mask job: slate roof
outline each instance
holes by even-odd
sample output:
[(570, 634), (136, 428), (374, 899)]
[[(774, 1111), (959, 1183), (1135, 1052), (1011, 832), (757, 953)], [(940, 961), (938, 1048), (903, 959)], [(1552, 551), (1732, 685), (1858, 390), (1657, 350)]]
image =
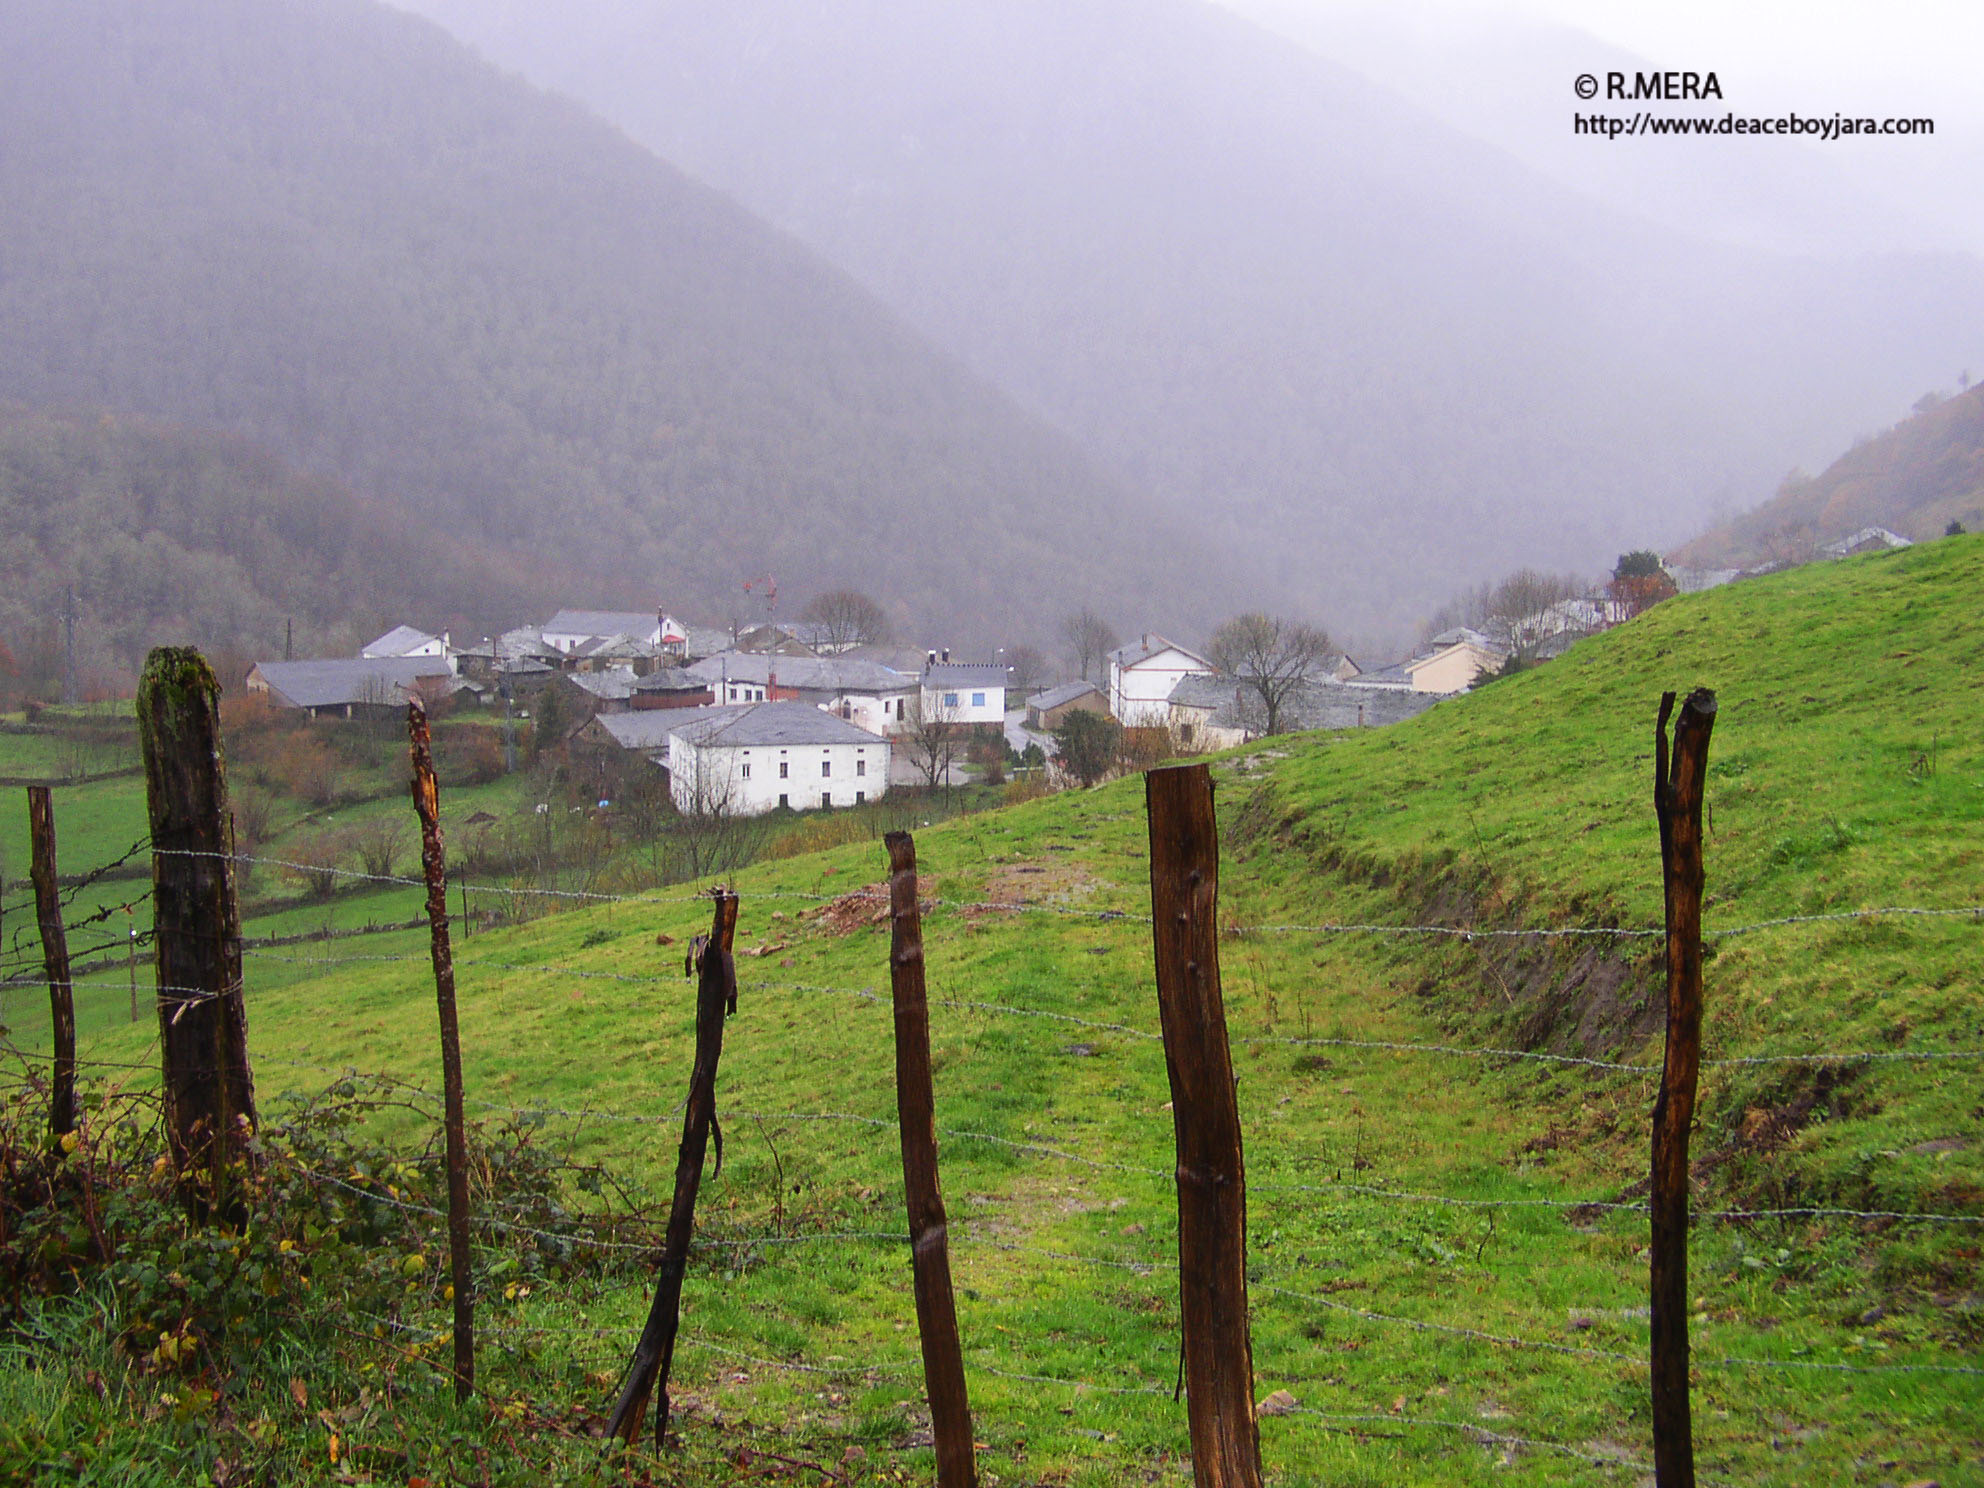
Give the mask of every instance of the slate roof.
[(1031, 695), (1026, 700), (1028, 708), (1044, 713), (1089, 693), (1101, 696), (1101, 690), (1092, 683), (1084, 681), (1074, 681)]
[(438, 637), (401, 623), (368, 644), (361, 651), (361, 657), (372, 658), (402, 657), (421, 647), (438, 641)]
[(1912, 546), (1912, 541), (1884, 527), (1869, 526), (1820, 548), (1821, 553), (1836, 556), (1846, 556), (1869, 550), (1902, 548)]
[(1188, 648), (1169, 641), (1159, 634), (1150, 633), (1140, 637), (1138, 642), (1122, 646), (1108, 653), (1108, 660), (1125, 669), (1135, 666), (1167, 650), (1176, 650), (1191, 660), (1210, 670), (1211, 663)]
[(837, 693), (881, 693), (914, 690), (918, 679), (873, 662), (837, 657), (783, 657), (760, 653), (729, 651), (702, 659), (686, 669), (689, 675), (713, 686), (725, 679), (765, 686), (774, 672), (781, 687)]
[(658, 693), (706, 690), (712, 685), (686, 668), (662, 667), (637, 680), (633, 685), (633, 691), (639, 693)]
[(576, 687), (604, 701), (628, 701), (637, 682), (631, 669), (617, 667), (598, 672), (570, 674), (569, 681)]
[(276, 694), (297, 707), (312, 708), (361, 703), (399, 703), (421, 677), (453, 679), (445, 659), (437, 657), (393, 657), (389, 658), (344, 658), (258, 663), (255, 670)]
[(673, 711), (670, 734), (679, 734), (700, 746), (739, 747), (773, 745), (799, 746), (839, 744), (887, 745), (883, 738), (810, 704), (790, 701), (765, 702)]
[[(1326, 678), (1309, 680), (1292, 689), (1282, 703), (1280, 723), (1284, 731), (1384, 726), (1422, 712), (1442, 699), (1440, 695), (1400, 689), (1362, 686)], [(1210, 709), (1212, 726), (1258, 733), (1266, 727), (1266, 713), (1258, 692), (1229, 677), (1189, 676), (1180, 680), (1170, 696), (1173, 704)]]
[(882, 744), (887, 741), (811, 704), (791, 701), (767, 702), (598, 715), (595, 722), (626, 750), (656, 752), (665, 748), (671, 735), (681, 733), (693, 742), (742, 747), (770, 745)]
[(1009, 679), (1005, 668), (994, 664), (958, 663), (959, 662), (927, 664), (922, 675), (923, 686), (927, 688), (942, 687), (1004, 687)]

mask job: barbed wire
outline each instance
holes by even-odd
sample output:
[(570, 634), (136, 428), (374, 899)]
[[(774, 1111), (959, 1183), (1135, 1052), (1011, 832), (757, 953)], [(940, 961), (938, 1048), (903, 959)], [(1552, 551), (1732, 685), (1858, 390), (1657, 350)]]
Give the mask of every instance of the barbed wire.
[[(1231, 937), (1266, 934), (1320, 934), (1422, 935), (1460, 939), (1644, 939), (1665, 937), (1665, 928), (1589, 926), (1520, 928), (1490, 928), (1429, 924), (1391, 925), (1361, 922), (1322, 922), (1222, 926), (1221, 935)], [(1855, 921), (1887, 917), (1984, 918), (1984, 903), (1948, 907), (1894, 906), (1782, 916), (1726, 927), (1702, 930), (1704, 939), (1730, 938), (1793, 925)], [(1040, 913), (1069, 918), (1151, 924), (1151, 915), (1119, 909), (1091, 909), (1032, 900), (930, 900), (920, 901), (925, 908), (980, 912)], [(688, 904), (707, 900), (708, 892), (668, 895), (649, 892), (629, 894), (519, 886), (478, 885), (459, 878), (452, 887), (474, 894), (545, 897), (614, 904)], [(160, 849), (157, 855), (223, 859), (354, 880), (425, 889), (425, 880), (249, 854)], [(838, 893), (755, 889), (746, 896), (753, 900), (888, 903), (886, 893), (859, 889)]]

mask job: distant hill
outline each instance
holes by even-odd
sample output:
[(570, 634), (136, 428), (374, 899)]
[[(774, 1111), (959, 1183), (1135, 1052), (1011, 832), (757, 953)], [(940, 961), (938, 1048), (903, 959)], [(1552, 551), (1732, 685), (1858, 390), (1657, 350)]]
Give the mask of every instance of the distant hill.
[[(1893, 420), (1921, 389), (1980, 359), (1984, 266), (1958, 255), (1826, 260), (1717, 246), (1612, 210), (1544, 178), (1363, 77), (1201, 0), (729, 0), (569, 0), (405, 0), (535, 79), (580, 97), (688, 171), (731, 193), (842, 265), (919, 329), (1188, 519), (1260, 556), (1279, 599), (1342, 628), (1409, 625), (1451, 592), (1522, 564), (1592, 572), (1624, 548), (1678, 541), (1715, 510), (1830, 448), (1839, 430)], [(1569, 74), (1550, 74), (1547, 108), (1571, 147)], [(1587, 155), (1695, 155), (1582, 139)]]
[(1877, 524), (1916, 541), (1941, 536), (1953, 519), (1972, 532), (1984, 531), (1984, 384), (1951, 397), (1926, 395), (1913, 416), (1876, 436), (1859, 442), (1817, 477), (1791, 476), (1771, 501), (1699, 536), (1669, 555), (1675, 562), (1696, 567), (1730, 567), (1806, 558), (1815, 547)]
[(13, 685), (48, 694), (60, 683), (62, 615), (74, 589), (79, 680), (88, 692), (119, 692), (130, 685), (147, 648), (160, 643), (198, 644), (233, 671), (248, 659), (280, 656), (291, 623), (298, 655), (349, 653), (399, 619), (484, 632), (557, 586), (554, 570), (532, 570), (317, 476), (305, 475), (242, 438), (180, 429), (107, 413), (53, 415), (0, 407), (0, 640), (14, 660)]
[(585, 572), (576, 602), (656, 603), (721, 621), (746, 580), (771, 572), (793, 593), (853, 584), (894, 605), (906, 629), (952, 642), (1047, 635), (1062, 609), (1149, 603), (1202, 618), (1223, 581), (1209, 547), (1167, 560), (1139, 503), (1076, 448), (923, 342), (835, 269), (582, 111), (497, 72), (431, 24), (362, 0), (5, 0), (0, 28), (0, 397), (32, 406), (99, 406), (251, 438), (302, 470), (339, 480), (468, 549), (525, 558), (535, 572)]

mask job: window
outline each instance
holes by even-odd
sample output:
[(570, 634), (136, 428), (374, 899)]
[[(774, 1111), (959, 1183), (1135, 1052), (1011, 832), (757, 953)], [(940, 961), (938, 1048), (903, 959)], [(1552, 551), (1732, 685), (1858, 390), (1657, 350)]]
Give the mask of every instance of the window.
[(744, 762), (741, 766), (740, 774), (742, 780), (749, 780), (751, 776), (752, 767), (750, 762)]
[(778, 797), (778, 806), (782, 809), (789, 809), (789, 802), (787, 794), (781, 793)]
[(855, 770), (856, 777), (862, 777), (866, 775), (866, 759), (857, 759)]
[(858, 805), (865, 803), (865, 791), (857, 791), (855, 794), (855, 804)]
[(896, 701), (895, 710), (895, 716), (898, 721), (904, 721), (906, 714), (905, 715), (906, 698), (899, 697)]
[(831, 760), (822, 760), (821, 770), (822, 778), (831, 778), (832, 771), (831, 764)]
[(954, 708), (958, 706), (959, 696), (956, 692), (943, 693), (943, 706), (947, 708)]
[(986, 693), (982, 692), (975, 692), (971, 695), (972, 701), (972, 706), (976, 708), (981, 708), (985, 706)]
[(784, 779), (789, 777), (789, 763), (782, 760), (779, 764), (779, 778)]
[(821, 799), (821, 804), (822, 808), (830, 808), (832, 804), (831, 792), (823, 792)]

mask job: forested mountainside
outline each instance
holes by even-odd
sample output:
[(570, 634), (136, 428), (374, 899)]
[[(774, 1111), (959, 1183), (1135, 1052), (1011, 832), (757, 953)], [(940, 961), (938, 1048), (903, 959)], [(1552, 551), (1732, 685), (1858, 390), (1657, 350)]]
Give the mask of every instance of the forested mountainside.
[[(730, 192), (844, 266), (924, 332), (1137, 481), (1274, 564), (1281, 597), (1340, 626), (1415, 619), (1450, 592), (1520, 564), (1594, 571), (1626, 547), (1672, 543), (1800, 463), (1811, 466), (1853, 429), (1885, 423), (1977, 355), (1984, 271), (1959, 255), (1823, 261), (1708, 245), (1609, 210), (1539, 177), (1366, 80), (1202, 0), (861, 0), (528, 4), (521, 0), (405, 0), (528, 75), (581, 97), (690, 172)], [(1567, 135), (1572, 102), (1566, 76), (1550, 82)]]
[(5, 0), (0, 23), (0, 397), (31, 406), (96, 406), (235, 434), (475, 545), (593, 576), (583, 602), (612, 598), (722, 613), (745, 579), (772, 572), (794, 589), (854, 584), (899, 603), (899, 617), (964, 643), (1081, 601), (1195, 604), (1221, 584), (1206, 546), (1195, 549), (1196, 584), (1169, 583), (1132, 498), (1074, 447), (924, 343), (837, 270), (576, 107), (501, 74), (429, 23), (363, 0)]
[(1913, 416), (1875, 436), (1861, 440), (1816, 477), (1793, 474), (1770, 501), (1699, 536), (1672, 555), (1676, 562), (1703, 567), (1735, 567), (1808, 558), (1815, 547), (1870, 526), (1882, 526), (1916, 541), (1942, 535), (1953, 520), (1970, 532), (1984, 531), (1984, 384), (1952, 396), (1924, 395)]
[(305, 475), (244, 439), (99, 412), (58, 415), (0, 408), (0, 636), (14, 671), (4, 682), (49, 693), (61, 675), (63, 612), (74, 593), (79, 684), (89, 694), (124, 692), (150, 645), (193, 643), (222, 658), (231, 672), (246, 660), (281, 656), (289, 625), (300, 655), (350, 652), (400, 619), (485, 631), (554, 589), (558, 575), (524, 566), (317, 476)]

